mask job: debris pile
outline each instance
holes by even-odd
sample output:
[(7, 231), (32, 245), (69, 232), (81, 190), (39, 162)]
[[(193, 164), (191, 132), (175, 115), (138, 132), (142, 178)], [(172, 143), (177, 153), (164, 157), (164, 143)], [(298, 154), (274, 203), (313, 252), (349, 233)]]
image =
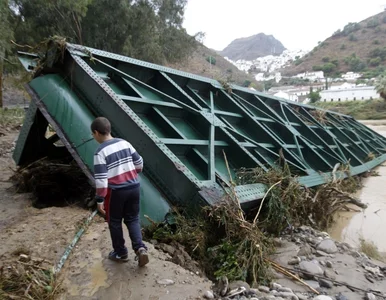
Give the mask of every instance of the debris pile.
[(303, 300), (310, 299), (317, 300), (374, 299), (386, 299), (386, 263), (374, 260), (347, 243), (333, 241), (327, 233), (315, 230), (308, 226), (302, 226), (289, 231), (279, 238), (274, 238), (277, 249), (276, 254), (271, 256), (270, 260), (273, 274), (273, 281), (265, 285), (260, 284), (253, 287), (242, 281), (236, 281), (228, 282), (227, 276), (221, 277), (213, 290), (205, 292), (203, 296), (207, 299), (222, 299), (253, 300), (260, 299), (280, 300), (284, 299)]
[(43, 208), (53, 206), (61, 207), (76, 204), (85, 207), (90, 207), (94, 205), (94, 199), (95, 191), (82, 171), (74, 161), (70, 159), (50, 160), (47, 158), (42, 158), (25, 167), (17, 170), (12, 178), (16, 183), (17, 192), (31, 192), (36, 197), (33, 201), (33, 206), (37, 208)]
[[(325, 230), (333, 223), (334, 213), (343, 210), (355, 210), (349, 203), (362, 208), (367, 206), (350, 195), (359, 189), (361, 185), (359, 177), (350, 177), (347, 167), (343, 166), (335, 171), (340, 171), (340, 174), (345, 174), (349, 177), (343, 180), (342, 176), (335, 178), (330, 182), (315, 188), (306, 188), (300, 185), (296, 177), (291, 171), (288, 165), (284, 164), (283, 169), (273, 168), (268, 171), (258, 168), (238, 171), (239, 184), (262, 183), (271, 188), (267, 192), (266, 198), (262, 201), (258, 217), (259, 227), (274, 235), (278, 235), (289, 226), (295, 227), (303, 225), (309, 225), (315, 228)], [(256, 212), (251, 211), (253, 216)]]
[[(331, 278), (325, 276), (325, 271), (309, 257), (327, 257), (340, 250), (325, 232), (319, 232), (303, 224), (324, 230), (333, 222), (334, 212), (344, 209), (353, 210), (353, 205), (363, 208), (367, 207), (349, 194), (360, 188), (360, 179), (350, 177), (346, 179), (336, 178), (331, 182), (313, 189), (303, 187), (299, 184), (286, 164), (282, 170), (274, 169), (267, 172), (260, 169), (240, 170), (238, 174), (238, 184), (261, 182), (270, 187), (258, 207), (247, 214), (242, 210), (232, 185), (226, 197), (212, 207), (205, 207), (201, 216), (193, 218), (187, 214), (176, 213), (174, 223), (153, 224), (147, 229), (146, 236), (162, 250), (172, 255), (168, 245), (176, 242), (183, 245), (190, 256), (198, 261), (208, 277), (213, 280), (217, 280), (222, 287), (215, 291), (208, 291), (207, 299), (211, 294), (232, 299), (245, 299), (241, 297), (261, 297), (261, 290), (251, 288), (266, 285), (262, 288), (271, 296), (274, 290), (278, 293), (289, 293), (285, 288), (272, 288), (271, 283), (278, 273), (298, 282), (312, 295), (320, 294), (319, 288), (335, 284)], [(289, 264), (273, 260), (276, 243), (282, 239), (296, 243), (306, 243), (299, 254), (289, 258)], [(243, 286), (235, 288), (231, 286), (231, 282), (243, 282)], [(316, 284), (307, 282), (310, 278), (309, 272), (311, 277), (318, 276)], [(347, 172), (346, 168), (340, 168), (340, 172)], [(287, 299), (289, 295), (277, 295)], [(293, 299), (302, 298), (293, 294)]]
[(25, 254), (20, 254), (19, 260), (8, 265), (5, 262), (0, 269), (0, 299), (35, 299), (37, 300), (42, 299), (55, 299), (55, 295), (59, 294), (59, 285), (51, 267), (43, 260), (32, 258)]

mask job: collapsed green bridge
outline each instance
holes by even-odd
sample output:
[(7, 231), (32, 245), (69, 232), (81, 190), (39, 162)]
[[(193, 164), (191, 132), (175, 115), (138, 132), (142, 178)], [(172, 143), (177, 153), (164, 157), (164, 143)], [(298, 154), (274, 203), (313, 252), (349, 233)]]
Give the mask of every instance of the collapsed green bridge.
[[(224, 86), (217, 81), (126, 57), (77, 45), (66, 43), (62, 48), (54, 47), (41, 55), (19, 52), (19, 59), (27, 70), (33, 71), (34, 75), (27, 88), (32, 98), (14, 153), (16, 164), (23, 166), (48, 155), (60, 155), (60, 151), (69, 151), (82, 170), (92, 182), (93, 154), (97, 146), (90, 133), (90, 125), (95, 116), (105, 116), (112, 122), (113, 135), (129, 140), (144, 158), (145, 167), (141, 177), (142, 212), (155, 220), (162, 220), (171, 205), (209, 205), (216, 202), (230, 185), (227, 163), (234, 180), (236, 169), (260, 167), (267, 170), (277, 165), (280, 158), (284, 158), (294, 174), (298, 175), (299, 182), (308, 187), (320, 185), (332, 179), (332, 170), (339, 164), (350, 165), (350, 174), (355, 175), (368, 171), (386, 160), (386, 139), (349, 116), (288, 101), (234, 85)], [(253, 207), (267, 190), (263, 184), (236, 185), (238, 198), (244, 208)], [(49, 123), (57, 133), (48, 139), (44, 136)], [(55, 146), (59, 138), (66, 148)], [(346, 175), (337, 171), (338, 176)]]

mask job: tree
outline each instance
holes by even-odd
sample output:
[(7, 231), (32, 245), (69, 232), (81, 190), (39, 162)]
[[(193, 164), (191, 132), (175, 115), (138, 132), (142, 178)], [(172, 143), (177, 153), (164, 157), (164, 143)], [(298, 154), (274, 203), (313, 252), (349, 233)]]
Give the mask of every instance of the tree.
[(319, 91), (313, 91), (313, 89), (314, 88), (310, 87), (310, 93), (308, 95), (309, 98), (311, 103), (314, 103), (320, 100), (321, 98)]
[(13, 32), (12, 27), (10, 21), (11, 16), (10, 11), (8, 4), (8, 0), (0, 0), (0, 108), (3, 107), (3, 98), (2, 94), (3, 86), (3, 79), (4, 65), (5, 57), (7, 53), (11, 49), (11, 45), (10, 41), (13, 37)]
[(377, 92), (380, 94), (381, 98), (385, 100), (386, 102), (386, 76), (385, 74), (381, 74), (383, 75), (380, 75), (377, 82), (375, 87), (376, 87)]
[(36, 0), (32, 1), (28, 0), (12, 0), (11, 5), (19, 12), (14, 15), (18, 19), (15, 31), (15, 36), (18, 42), (25, 44), (35, 44), (50, 36), (57, 35), (67, 38), (69, 41), (82, 44), (82, 35), (81, 20), (86, 15), (88, 6), (92, 0), (66, 0), (56, 1)]
[(157, 63), (177, 62), (187, 58), (196, 48), (198, 44), (196, 38), (202, 40), (203, 36), (201, 32), (194, 36), (189, 36), (182, 26), (185, 6), (188, 0), (63, 0), (50, 1), (42, 0), (12, 0), (12, 4), (15, 8), (15, 16), (18, 20), (16, 28), (16, 38), (19, 43), (33, 45), (40, 42), (49, 36), (57, 35), (65, 37), (68, 41), (107, 51), (130, 56), (135, 58)]

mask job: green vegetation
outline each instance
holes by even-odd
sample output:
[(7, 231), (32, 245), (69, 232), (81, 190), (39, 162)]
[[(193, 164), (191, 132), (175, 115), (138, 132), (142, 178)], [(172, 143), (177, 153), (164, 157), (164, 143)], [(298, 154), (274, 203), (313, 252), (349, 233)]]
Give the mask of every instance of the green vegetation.
[(34, 45), (51, 36), (64, 36), (67, 41), (121, 54), (156, 63), (177, 62), (189, 56), (195, 49), (198, 43), (195, 38), (201, 38), (201, 32), (193, 37), (188, 35), (182, 25), (187, 0), (170, 0), (166, 1), (150, 0), (133, 1), (119, 0), (115, 1), (103, 0), (74, 0), (52, 1), (38, 0), (34, 1), (24, 0), (13, 0), (9, 1), (1, 0), (0, 46), (5, 43), (10, 51), (11, 47), (10, 40), (14, 38), (19, 45)]
[(386, 59), (386, 47), (380, 48), (381, 47), (377, 47), (369, 52), (369, 57), (372, 58), (380, 58), (382, 62), (383, 61)]
[(318, 91), (313, 91), (313, 89), (314, 88), (310, 87), (310, 93), (308, 95), (309, 99), (310, 97), (310, 102), (313, 103), (314, 103), (320, 100), (321, 99), (320, 92)]
[(216, 59), (214, 57), (210, 56), (209, 55), (206, 59), (206, 61), (210, 63), (212, 65), (216, 65)]
[(0, 108), (0, 127), (2, 128), (20, 126), (23, 122), (25, 113), (24, 109), (20, 108), (14, 108), (10, 109), (6, 108)]
[(350, 34), (349, 38), (349, 42), (350, 41), (354, 42), (358, 40), (356, 36), (354, 34)]
[(369, 28), (373, 28), (377, 27), (380, 23), (378, 19), (379, 18), (374, 17), (367, 22), (367, 27)]
[(359, 251), (360, 251), (365, 254), (369, 257), (380, 261), (386, 261), (386, 257), (385, 257), (380, 254), (378, 249), (374, 242), (365, 240), (363, 237), (361, 238), (360, 239), (360, 244)]
[(338, 61), (333, 61), (336, 63), (330, 62), (326, 63), (322, 65), (317, 65), (312, 67), (313, 71), (323, 71), (327, 76), (331, 76), (331, 75), (335, 70), (336, 72), (337, 66)]
[(301, 58), (297, 58), (294, 62), (294, 63), (296, 66), (300, 65), (303, 61)]
[(330, 110), (344, 114), (349, 115), (359, 120), (364, 120), (371, 119), (373, 120), (386, 119), (386, 103), (382, 100), (375, 99), (373, 100), (359, 100), (355, 101), (333, 102), (322, 102), (320, 101), (313, 104), (314, 105), (321, 108)]
[(385, 100), (386, 102), (386, 75), (384, 72), (378, 79), (378, 81), (376, 85), (376, 89), (379, 94), (380, 94), (381, 98)]
[(366, 63), (361, 60), (361, 59), (357, 57), (355, 53), (352, 54), (352, 55), (345, 58), (344, 59), (345, 64), (349, 66), (351, 71), (358, 72), (363, 71), (366, 67)]
[(359, 23), (355, 23), (356, 22), (352, 23), (348, 23), (347, 26), (346, 24), (343, 30), (338, 29), (337, 31), (333, 33), (333, 36), (347, 36), (361, 29), (361, 25)]

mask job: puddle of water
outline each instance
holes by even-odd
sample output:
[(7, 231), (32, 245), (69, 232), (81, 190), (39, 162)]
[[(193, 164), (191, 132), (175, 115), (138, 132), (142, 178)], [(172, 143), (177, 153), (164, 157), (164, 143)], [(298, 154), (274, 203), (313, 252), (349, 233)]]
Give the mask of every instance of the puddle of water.
[[(101, 288), (110, 286), (107, 282), (108, 278), (108, 274), (102, 262), (102, 256), (100, 250), (96, 249), (88, 253), (88, 257), (77, 263), (73, 261), (74, 267), (82, 269), (82, 272), (76, 275), (76, 280), (72, 279), (66, 278), (67, 293), (72, 296), (93, 296)], [(88, 269), (87, 266), (91, 266)]]
[(109, 285), (105, 282), (108, 278), (108, 276), (102, 264), (102, 262), (97, 262), (93, 267), (89, 269), (89, 273), (91, 274), (91, 289), (92, 289), (90, 294), (93, 295), (102, 287), (106, 287)]
[[(368, 208), (359, 213), (355, 212), (339, 212), (336, 217), (336, 222), (329, 231), (330, 235), (337, 240), (347, 242), (358, 247), (361, 238), (363, 238), (367, 241), (372, 241), (378, 248), (379, 252), (386, 252), (386, 241), (384, 231), (385, 226), (386, 228), (386, 166), (382, 165), (376, 169), (380, 176), (374, 176), (364, 179), (363, 183), (364, 187), (355, 196), (368, 205)], [(386, 136), (386, 126), (375, 126), (369, 125), (369, 127), (384, 136)], [(358, 208), (353, 206), (356, 210)]]

